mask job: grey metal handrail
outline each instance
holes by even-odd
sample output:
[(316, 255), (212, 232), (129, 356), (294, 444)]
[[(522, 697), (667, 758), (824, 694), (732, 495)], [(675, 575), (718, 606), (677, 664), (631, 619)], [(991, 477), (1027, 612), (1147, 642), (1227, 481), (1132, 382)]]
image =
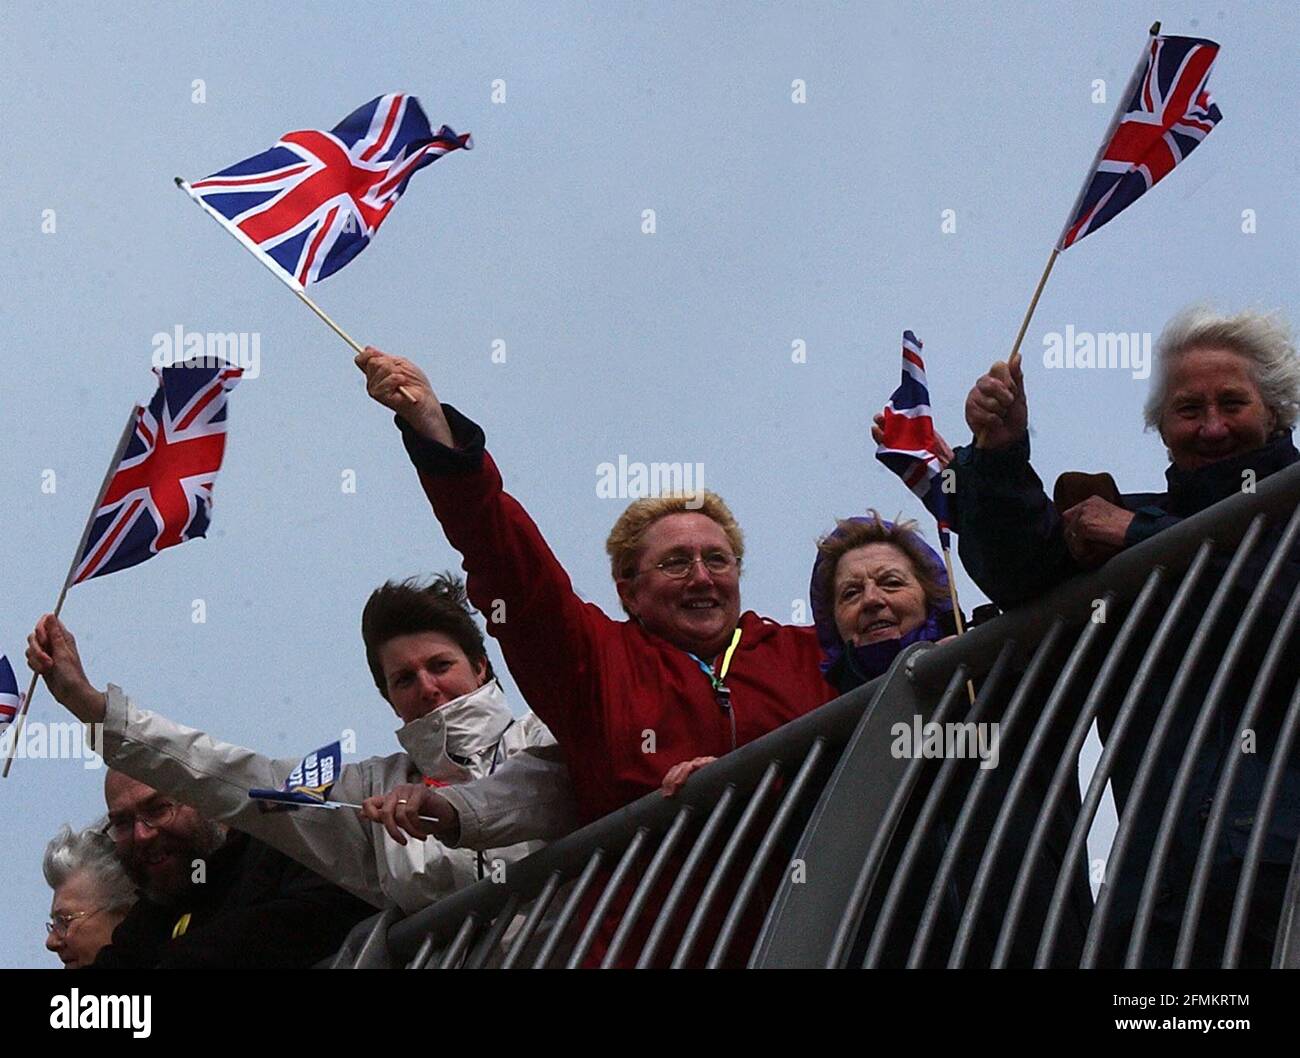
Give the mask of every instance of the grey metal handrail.
[[(504, 883), (484, 880), (405, 918), (391, 911), (362, 924), (335, 957), (334, 966), (695, 965), (809, 966), (884, 965), (1052, 965), (1113, 960), (1116, 899), (1142, 895), (1129, 945), (1132, 964), (1141, 962), (1162, 876), (1173, 852), (1196, 861), (1179, 920), (1178, 963), (1188, 964), (1206, 903), (1211, 865), (1241, 761), (1234, 758), (1216, 774), (1201, 849), (1176, 845), (1184, 812), (1164, 806), (1155, 776), (1176, 765), (1173, 801), (1185, 800), (1193, 764), (1251, 629), (1228, 638), (1210, 631), (1252, 546), (1272, 541), (1300, 504), (1300, 465), (1179, 523), (1039, 599), (942, 644), (910, 647), (886, 675), (740, 748), (693, 776), (675, 799), (651, 794), (509, 866)], [(1274, 965), (1300, 965), (1300, 857), (1295, 857), (1272, 922), (1260, 926), (1257, 886), (1266, 829), (1279, 810), (1285, 774), (1300, 742), (1300, 688), (1282, 687), (1267, 700), (1285, 703), (1222, 946), (1225, 966), (1238, 963), (1245, 929), (1275, 929)], [(1002, 758), (994, 770), (968, 760), (897, 756), (889, 751), (897, 723), (1002, 724)], [(1083, 848), (1108, 782), (1115, 784), (1121, 815), (1115, 860), (1093, 904), (1084, 873)], [(1239, 720), (1254, 722), (1300, 617), (1299, 590), (1282, 622), (1255, 632), (1275, 637)], [(1112, 718), (1093, 779), (1080, 797), (1076, 768), (1084, 739), (1102, 713)], [(1130, 789), (1124, 759), (1159, 713), (1156, 735), (1174, 757), (1141, 757)], [(1132, 836), (1153, 811), (1161, 825), (1153, 847), (1135, 847)], [(1278, 555), (1253, 587), (1255, 614), (1282, 559)], [(1203, 696), (1191, 675), (1198, 663), (1220, 667)], [(1188, 655), (1178, 638), (1198, 615), (1202, 627)], [(1159, 679), (1182, 663), (1166, 697), (1152, 701)], [(1279, 549), (1289, 553), (1300, 531), (1299, 513)], [(1207, 612), (1192, 611), (1193, 600), (1214, 592)], [(967, 677), (980, 688), (974, 704), (965, 697)], [(1233, 555), (1225, 574), (1210, 560)], [(1196, 723), (1180, 719), (1186, 703)]]

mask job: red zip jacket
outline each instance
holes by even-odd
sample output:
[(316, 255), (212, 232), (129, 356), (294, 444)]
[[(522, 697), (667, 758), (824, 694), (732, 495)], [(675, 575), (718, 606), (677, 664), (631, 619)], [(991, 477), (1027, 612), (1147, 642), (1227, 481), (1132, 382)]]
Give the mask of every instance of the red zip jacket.
[(485, 615), (487, 631), (499, 641), (506, 663), (530, 707), (543, 719), (564, 749), (582, 822), (587, 823), (658, 789), (666, 772), (675, 764), (702, 755), (720, 756), (835, 698), (838, 692), (824, 681), (819, 666), (821, 655), (814, 627), (785, 626), (746, 611), (740, 618), (742, 637), (727, 674), (732, 716), (722, 708), (708, 678), (689, 654), (629, 620), (615, 620), (576, 595), (569, 578), (522, 505), (505, 491), (497, 467), (485, 450), (483, 430), (449, 405), (442, 405), (458, 446), (455, 450), (415, 435), (399, 417), (404, 441), (433, 509), (451, 544), (462, 554), (470, 600)]

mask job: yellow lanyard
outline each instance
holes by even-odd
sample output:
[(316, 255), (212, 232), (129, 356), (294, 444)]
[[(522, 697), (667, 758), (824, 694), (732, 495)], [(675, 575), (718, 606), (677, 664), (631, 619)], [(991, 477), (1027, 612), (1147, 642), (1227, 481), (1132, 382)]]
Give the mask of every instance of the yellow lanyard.
[(714, 690), (722, 694), (728, 693), (724, 683), (733, 655), (741, 639), (742, 631), (739, 625), (735, 630), (730, 644), (724, 653), (722, 663), (716, 675), (710, 666), (692, 652), (689, 656), (694, 659), (710, 681)]
[(734, 653), (737, 648), (742, 636), (742, 629), (738, 626), (735, 630), (730, 644), (724, 654), (723, 661), (718, 674), (717, 681), (720, 684), (724, 682)]

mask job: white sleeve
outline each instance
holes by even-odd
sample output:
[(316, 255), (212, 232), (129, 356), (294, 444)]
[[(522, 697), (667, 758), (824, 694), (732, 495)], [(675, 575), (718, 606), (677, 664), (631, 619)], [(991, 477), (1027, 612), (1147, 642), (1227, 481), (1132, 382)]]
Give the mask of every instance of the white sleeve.
[[(252, 787), (280, 788), (298, 761), (272, 759), (236, 745), (220, 742), (200, 731), (176, 723), (160, 715), (136, 708), (118, 686), (109, 684), (101, 752), (108, 766), (196, 808), (206, 819), (222, 822), (248, 833), (380, 908), (387, 902), (379, 884), (369, 826), (355, 811), (304, 808), (293, 811), (268, 811), (247, 795)], [(344, 766), (332, 792), (337, 799), (358, 802), (368, 794), (364, 763)], [(95, 750), (93, 731), (87, 730), (87, 740)]]
[(577, 827), (578, 820), (571, 782), (560, 748), (553, 743), (548, 745), (532, 745), (511, 756), (492, 774), (467, 783), (441, 788), (438, 792), (457, 808), (462, 825), (457, 847), (485, 850), (538, 840), (549, 841), (567, 834)]

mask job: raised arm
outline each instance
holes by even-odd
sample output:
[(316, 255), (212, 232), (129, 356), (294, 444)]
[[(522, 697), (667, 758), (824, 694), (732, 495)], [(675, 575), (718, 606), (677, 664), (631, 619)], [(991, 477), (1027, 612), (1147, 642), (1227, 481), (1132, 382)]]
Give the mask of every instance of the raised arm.
[(571, 581), (522, 505), (505, 491), (497, 467), (485, 450), (483, 432), (475, 423), (438, 399), (422, 371), (409, 361), (368, 348), (356, 361), (366, 376), (369, 395), (395, 412), (404, 443), (435, 513), (453, 547), (462, 555), (469, 597), (484, 616), (488, 633), (500, 641), (511, 671), (529, 703), (562, 742), (572, 723), (599, 723), (598, 717), (577, 717), (585, 682), (591, 675), (594, 647), (591, 626), (610, 621), (598, 608), (582, 601), (574, 592)]
[[(295, 759), (274, 759), (212, 737), (160, 715), (136, 708), (119, 688), (110, 684), (106, 693), (96, 689), (86, 676), (72, 635), (56, 618), (44, 616), (29, 640), (27, 656), (32, 669), (44, 676), (53, 696), (86, 724), (99, 726), (103, 742), (87, 731), (92, 748), (101, 751), (107, 765), (198, 810), (207, 819), (225, 823), (253, 836), (379, 908), (391, 902), (381, 888), (371, 824), (352, 810), (300, 809), (296, 811), (266, 811), (247, 795), (250, 787), (280, 788), (297, 763)], [(418, 907), (454, 889), (474, 872), (470, 854), (433, 845), (409, 870), (420, 876), (406, 889), (415, 890), (406, 902)], [(344, 766), (332, 792), (336, 799), (357, 803), (371, 791), (363, 765)]]
[(990, 599), (1005, 609), (1039, 596), (1080, 570), (1066, 544), (1061, 518), (1029, 461), (1028, 414), (1023, 375), (1018, 363), (1012, 366), (999, 362), (977, 380), (966, 400), (966, 420), (977, 440), (956, 450), (951, 464), (956, 473), (952, 528), (959, 534), (959, 553), (966, 570)]

